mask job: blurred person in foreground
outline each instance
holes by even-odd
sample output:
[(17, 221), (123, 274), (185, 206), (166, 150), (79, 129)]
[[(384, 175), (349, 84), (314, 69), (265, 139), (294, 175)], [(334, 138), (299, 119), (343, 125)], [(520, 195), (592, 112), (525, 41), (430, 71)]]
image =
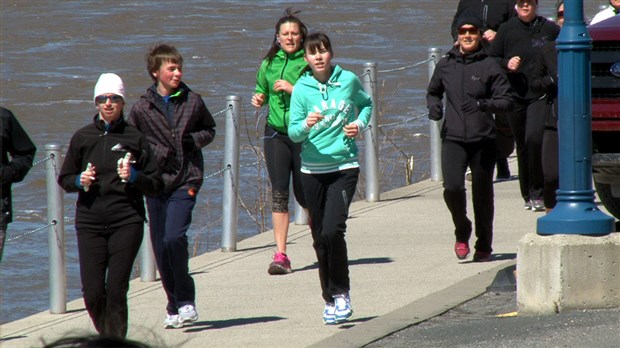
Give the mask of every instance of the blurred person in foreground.
[(93, 118), (92, 123), (80, 129), (72, 136), (57, 182), (66, 192), (78, 192), (75, 220), (83, 296), (86, 308), (98, 333), (105, 336), (125, 338), (128, 330), (128, 315), (127, 294), (133, 265), (142, 241), (146, 214), (144, 207), (143, 195), (157, 195), (163, 188), (163, 181), (146, 139), (139, 131), (125, 122), (123, 115), (125, 103), (123, 82), (117, 74), (103, 73), (94, 88), (94, 102), (98, 112)]
[(2, 135), (2, 160), (0, 167), (2, 178), (0, 193), (2, 209), (0, 219), (0, 260), (1, 262), (6, 236), (7, 226), (12, 220), (12, 195), (11, 188), (12, 184), (22, 181), (33, 165), (33, 161), (36, 151), (36, 147), (11, 111), (3, 107), (0, 107), (0, 131)]
[[(496, 156), (496, 128), (493, 113), (507, 111), (512, 105), (509, 84), (505, 74), (496, 62), (488, 56), (482, 47), (481, 20), (472, 12), (464, 12), (457, 21), (458, 35), (458, 44), (449, 51), (437, 64), (427, 90), (427, 102), (429, 110), (429, 118), (433, 120), (444, 120), (441, 131), (442, 143), (442, 167), (444, 194), (444, 200), (451, 214), (455, 229), (455, 241), (454, 250), (458, 259), (465, 260), (470, 254), (469, 240), (472, 233), (472, 222), (467, 218), (465, 179), (466, 170), (470, 166), (472, 177), (472, 195), (475, 223), (476, 244), (473, 260), (477, 262), (491, 261), (492, 255), (494, 204), (493, 173)], [(443, 105), (444, 94), (446, 98), (445, 115)]]
[[(80, 336), (67, 336), (48, 343), (43, 338), (42, 340), (44, 345), (43, 348), (148, 348), (152, 346), (140, 342), (112, 336), (92, 335), (84, 335)], [(153, 345), (153, 347), (163, 347), (163, 345)]]

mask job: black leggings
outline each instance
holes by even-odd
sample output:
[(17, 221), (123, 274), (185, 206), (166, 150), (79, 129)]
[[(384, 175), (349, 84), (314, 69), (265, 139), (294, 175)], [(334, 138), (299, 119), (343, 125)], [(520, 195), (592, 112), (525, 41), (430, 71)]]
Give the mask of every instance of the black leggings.
[(519, 181), (522, 196), (526, 202), (530, 200), (542, 200), (543, 194), (542, 146), (545, 116), (550, 112), (546, 99), (539, 99), (537, 100), (523, 101), (515, 102), (514, 111), (509, 116), (510, 125), (514, 135), (517, 147), (517, 154)]
[(85, 230), (81, 229), (77, 231), (77, 239), (83, 296), (86, 308), (99, 334), (109, 336), (126, 337), (128, 326), (128, 316), (127, 295), (132, 268), (143, 238), (143, 223), (132, 224), (109, 230)]
[(495, 140), (489, 140), (471, 143), (443, 140), (442, 145), (442, 167), (444, 194), (444, 200), (451, 214), (455, 229), (456, 242), (468, 243), (472, 232), (472, 224), (467, 215), (467, 204), (465, 184), (465, 175), (468, 165), (471, 169), (472, 179), (472, 196), (475, 221), (475, 232), (477, 239), (475, 246), (476, 251), (492, 252), (494, 205), (493, 174), (496, 157), (496, 151)]
[(272, 212), (288, 212), (290, 178), (292, 173), (294, 195), (297, 201), (302, 207), (306, 207), (305, 201), (301, 185), (300, 175), (301, 161), (300, 155), (301, 151), (301, 143), (295, 143), (286, 135), (278, 132), (266, 124), (265, 128), (264, 147), (265, 159), (272, 188)]

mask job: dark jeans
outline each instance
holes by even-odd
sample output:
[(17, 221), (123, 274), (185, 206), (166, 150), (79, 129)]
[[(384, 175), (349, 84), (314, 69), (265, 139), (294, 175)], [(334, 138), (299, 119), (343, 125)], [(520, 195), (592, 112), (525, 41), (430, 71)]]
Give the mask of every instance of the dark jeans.
[(442, 167), (444, 194), (444, 199), (451, 214), (455, 229), (456, 241), (468, 243), (472, 232), (472, 224), (467, 215), (467, 204), (465, 184), (465, 175), (468, 165), (471, 169), (472, 181), (472, 195), (475, 223), (475, 232), (477, 239), (475, 246), (476, 251), (492, 252), (494, 205), (493, 174), (496, 157), (495, 140), (489, 140), (471, 143), (442, 140)]
[(319, 265), (319, 274), (322, 291), (322, 296), (326, 302), (333, 302), (334, 295), (347, 293), (350, 289), (347, 247), (345, 239), (346, 225), (350, 203), (354, 195), (359, 174), (359, 168), (324, 174), (302, 174), (302, 183), (310, 217), (313, 243)]
[(190, 196), (186, 190), (178, 190), (171, 193), (163, 194), (157, 197), (147, 197), (147, 204), (149, 215), (151, 236), (155, 256), (163, 286), (167, 296), (168, 302), (166, 309), (169, 314), (177, 314), (180, 307), (188, 304), (195, 305), (195, 287), (193, 279), (190, 275), (188, 264), (189, 260), (188, 239), (186, 233), (191, 223), (192, 213), (196, 200), (196, 195)]
[(550, 209), (554, 208), (557, 203), (556, 192), (559, 188), (559, 151), (558, 153), (559, 144), (558, 131), (554, 128), (547, 127), (544, 131), (542, 147), (542, 162), (544, 181), (543, 199), (545, 207)]
[(542, 148), (542, 144), (545, 116), (550, 112), (549, 107), (545, 99), (528, 101), (515, 101), (514, 106), (514, 111), (509, 116), (510, 125), (514, 135), (517, 147), (517, 154), (519, 181), (521, 194), (525, 201), (534, 200), (541, 200), (543, 195)]
[(83, 296), (86, 308), (97, 330), (101, 335), (121, 337), (126, 337), (128, 326), (128, 316), (127, 295), (132, 268), (143, 238), (143, 223), (127, 225), (116, 229), (104, 230), (77, 230), (77, 240)]
[(300, 175), (301, 160), (300, 155), (302, 143), (294, 143), (288, 136), (279, 133), (266, 124), (265, 129), (264, 146), (265, 160), (272, 188), (272, 196), (274, 201), (272, 205), (273, 212), (288, 212), (289, 189), (291, 174), (293, 181), (293, 189), (296, 200), (303, 207), (305, 207), (305, 198), (303, 193)]

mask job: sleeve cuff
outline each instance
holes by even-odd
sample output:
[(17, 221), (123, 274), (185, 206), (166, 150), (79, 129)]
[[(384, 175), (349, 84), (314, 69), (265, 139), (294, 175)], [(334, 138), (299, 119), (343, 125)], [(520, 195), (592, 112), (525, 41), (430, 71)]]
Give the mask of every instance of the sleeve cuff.
[(130, 175), (128, 181), (130, 183), (135, 183), (140, 173), (140, 171), (136, 170), (132, 167), (130, 167)]
[(83, 185), (82, 187), (80, 180), (81, 174), (79, 175), (77, 175), (75, 180), (75, 184), (79, 190), (83, 189)]

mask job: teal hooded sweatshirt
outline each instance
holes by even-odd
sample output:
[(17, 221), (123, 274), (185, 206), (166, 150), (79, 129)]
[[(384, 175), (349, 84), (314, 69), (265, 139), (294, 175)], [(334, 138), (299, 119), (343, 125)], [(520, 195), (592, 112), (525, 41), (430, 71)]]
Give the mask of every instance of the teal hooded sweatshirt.
[(280, 49), (270, 63), (267, 59), (262, 61), (261, 65), (257, 73), (257, 81), (255, 89), (255, 93), (260, 93), (265, 95), (269, 108), (269, 114), (267, 122), (271, 127), (281, 133), (286, 134), (289, 119), (290, 95), (283, 91), (273, 91), (273, 85), (278, 80), (285, 80), (294, 85), (308, 65), (304, 58), (304, 50), (302, 49), (290, 55)]
[[(315, 79), (311, 71), (307, 71), (296, 83), (291, 99), (290, 121), (288, 128), (289, 137), (295, 142), (302, 142), (301, 163), (301, 172), (309, 174), (317, 174), (334, 172), (359, 167), (358, 156), (358, 150), (354, 138), (350, 138), (345, 135), (343, 128), (346, 124), (353, 122), (357, 124), (361, 133), (368, 125), (372, 111), (372, 99), (364, 90), (360, 81), (354, 73), (343, 69), (336, 65), (333, 69), (329, 80), (324, 84)], [(309, 112), (319, 112), (325, 117), (311, 128), (307, 127), (305, 120)]]

